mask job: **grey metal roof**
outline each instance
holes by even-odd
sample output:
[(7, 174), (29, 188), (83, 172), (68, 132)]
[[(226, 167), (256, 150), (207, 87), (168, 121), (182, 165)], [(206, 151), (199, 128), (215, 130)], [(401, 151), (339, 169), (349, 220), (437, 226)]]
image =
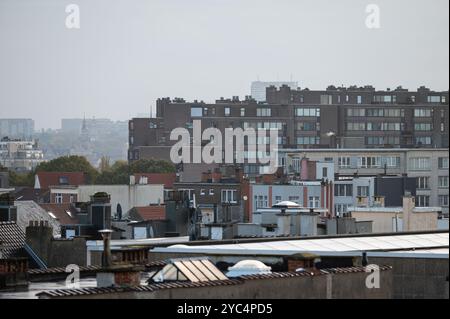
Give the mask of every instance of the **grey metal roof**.
[(5, 258), (18, 257), (25, 256), (24, 245), (25, 247), (25, 234), (18, 225), (14, 222), (0, 222), (0, 252), (1, 250), (0, 258)]

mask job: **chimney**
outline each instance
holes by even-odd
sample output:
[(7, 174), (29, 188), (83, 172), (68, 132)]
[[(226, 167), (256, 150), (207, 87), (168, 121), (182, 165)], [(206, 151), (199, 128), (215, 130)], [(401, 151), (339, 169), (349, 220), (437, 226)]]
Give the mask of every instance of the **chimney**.
[(385, 197), (383, 196), (374, 196), (374, 200), (373, 205), (375, 207), (385, 207)]
[(304, 181), (308, 180), (309, 174), (308, 159), (305, 157), (304, 156), (301, 160), (300, 169), (300, 178), (303, 182)]
[(411, 231), (412, 229), (412, 217), (413, 211), (415, 207), (415, 199), (413, 196), (406, 194), (403, 198), (403, 231)]
[(357, 199), (357, 207), (368, 207), (368, 197), (366, 196), (358, 196)]
[(290, 214), (286, 214), (286, 210), (282, 208), (281, 213), (277, 214), (277, 236), (289, 236), (291, 232), (291, 216)]

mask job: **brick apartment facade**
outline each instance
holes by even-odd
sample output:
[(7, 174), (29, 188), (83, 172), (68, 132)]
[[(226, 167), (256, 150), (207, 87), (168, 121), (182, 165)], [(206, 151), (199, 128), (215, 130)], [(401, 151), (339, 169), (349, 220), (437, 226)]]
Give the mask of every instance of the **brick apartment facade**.
[[(288, 85), (278, 89), (274, 87), (267, 88), (267, 102), (258, 103), (248, 97), (242, 102), (238, 98), (217, 100), (215, 104), (208, 104), (201, 101), (188, 102), (178, 98), (172, 100), (165, 98), (157, 100), (156, 118), (135, 118), (129, 121), (129, 160), (133, 161), (144, 158), (155, 158), (170, 159), (170, 147), (177, 141), (170, 141), (170, 133), (175, 128), (182, 127), (187, 129), (192, 133), (193, 120), (201, 120), (202, 129), (213, 127), (218, 128), (223, 133), (226, 128), (275, 128), (279, 130), (279, 144), (284, 148), (320, 149), (327, 148), (448, 148), (448, 92), (436, 92), (422, 86), (416, 91), (409, 91), (400, 87), (394, 90), (377, 91), (372, 86), (343, 88), (331, 86), (322, 91), (303, 89), (292, 90)], [(249, 164), (243, 166), (246, 174), (258, 173), (258, 169)]]

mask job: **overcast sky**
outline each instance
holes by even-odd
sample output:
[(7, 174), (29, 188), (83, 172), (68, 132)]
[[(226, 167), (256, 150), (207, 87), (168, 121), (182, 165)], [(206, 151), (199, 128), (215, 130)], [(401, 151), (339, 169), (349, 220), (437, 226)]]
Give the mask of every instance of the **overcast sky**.
[[(250, 83), (258, 78), (262, 80), (288, 80), (292, 77), (302, 87), (322, 89), (329, 85), (361, 85), (370, 84), (381, 89), (401, 85), (412, 90), (423, 84), (436, 90), (449, 90), (449, 0), (157, 0), (0, 0), (0, 118), (23, 117), (35, 119), (37, 128), (59, 128), (61, 118), (76, 117), (106, 117), (116, 120), (126, 120), (139, 113), (147, 113), (158, 97), (168, 96), (213, 101), (219, 97), (244, 96), (250, 94)], [(80, 6), (80, 29), (67, 29), (65, 7), (72, 2)], [(372, 3), (379, 4), (381, 29), (366, 28), (366, 6)]]

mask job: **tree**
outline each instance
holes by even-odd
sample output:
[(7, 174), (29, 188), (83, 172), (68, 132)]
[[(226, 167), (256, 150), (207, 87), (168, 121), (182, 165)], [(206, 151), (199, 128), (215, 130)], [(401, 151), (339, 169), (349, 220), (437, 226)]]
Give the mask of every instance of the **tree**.
[(9, 182), (10, 186), (23, 187), (33, 187), (34, 185), (34, 174), (33, 172), (23, 173), (17, 173), (13, 171), (9, 171)]
[(137, 173), (175, 173), (175, 168), (174, 164), (164, 160), (148, 159), (142, 159), (134, 162), (130, 165), (130, 172), (134, 174)]
[(110, 170), (110, 158), (106, 156), (102, 156), (100, 160), (99, 171), (102, 173)]
[(93, 183), (98, 176), (98, 172), (84, 157), (80, 156), (64, 156), (52, 160), (47, 162), (40, 163), (37, 167), (35, 172), (45, 171), (43, 172), (84, 172), (87, 176), (87, 183)]
[(110, 184), (128, 184), (130, 175), (138, 173), (171, 173), (175, 172), (175, 168), (173, 164), (169, 162), (162, 160), (157, 160), (152, 159), (148, 160), (140, 160), (135, 162), (130, 165), (125, 161), (117, 161), (111, 166), (109, 170), (102, 171), (95, 181), (96, 184), (101, 184), (105, 185)]

